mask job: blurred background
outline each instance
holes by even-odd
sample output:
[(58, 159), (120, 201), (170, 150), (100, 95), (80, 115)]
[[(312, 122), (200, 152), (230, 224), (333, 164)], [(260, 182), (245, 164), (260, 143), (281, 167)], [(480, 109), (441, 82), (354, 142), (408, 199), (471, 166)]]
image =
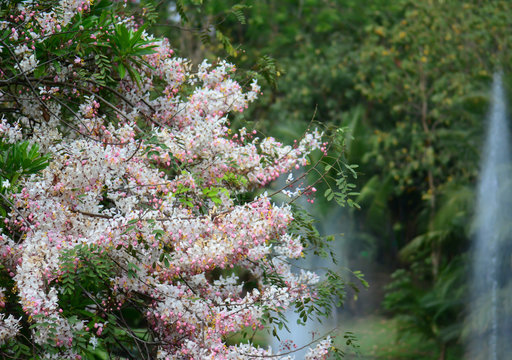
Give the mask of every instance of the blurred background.
[[(360, 206), (341, 208), (323, 199), (325, 190), (319, 182), (315, 206), (309, 206), (321, 233), (335, 235), (334, 250), (338, 268), (362, 271), (371, 286), (359, 293), (347, 290), (344, 303), (329, 320), (328, 326), (338, 326), (338, 343), (343, 344), (354, 335), (358, 346), (346, 346), (346, 358), (367, 359), (505, 359), (498, 349), (503, 340), (495, 339), (511, 327), (506, 322), (512, 312), (507, 289), (512, 258), (504, 240), (490, 256), (497, 265), (493, 289), (474, 290), (474, 278), (487, 271), (485, 267), (475, 267), (476, 212), (486, 200), (486, 189), (477, 203), (477, 189), (484, 157), (484, 146), (492, 105), (498, 95), (492, 90), (493, 76), (503, 89), (500, 96), (505, 104), (510, 97), (512, 41), (511, 1), (487, 0), (253, 0), (165, 0), (137, 3), (153, 15), (153, 32), (169, 38), (179, 57), (190, 58), (195, 65), (207, 57), (212, 62), (225, 58), (237, 65), (242, 85), (257, 77), (264, 93), (245, 113), (231, 120), (234, 127), (246, 126), (289, 143), (300, 137), (310, 124), (328, 129), (344, 129), (342, 155), (346, 164), (358, 164), (355, 200)], [(326, 265), (310, 258), (306, 263), (313, 268)], [(309, 336), (311, 331), (323, 332), (319, 329), (292, 330)], [(509, 188), (502, 186), (498, 197), (508, 196)], [(496, 296), (502, 299), (494, 313), (488, 309), (497, 306)], [(483, 346), (475, 345), (475, 339), (483, 339)], [(506, 118), (506, 110), (501, 109), (502, 117)], [(505, 319), (497, 326), (496, 318)]]

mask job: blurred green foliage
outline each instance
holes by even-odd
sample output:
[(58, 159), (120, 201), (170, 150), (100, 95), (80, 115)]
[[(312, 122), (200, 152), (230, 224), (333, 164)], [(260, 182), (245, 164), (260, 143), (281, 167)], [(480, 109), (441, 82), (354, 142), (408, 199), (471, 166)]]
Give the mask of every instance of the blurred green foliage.
[[(258, 76), (265, 86), (258, 103), (233, 122), (234, 127), (249, 120), (261, 131), (286, 140), (298, 137), (314, 121), (328, 126), (348, 129), (343, 147), (349, 164), (359, 164), (357, 180), (361, 210), (351, 211), (359, 241), (363, 241), (375, 261), (397, 269), (385, 300), (385, 309), (398, 316), (419, 333), (437, 342), (441, 359), (448, 346), (457, 345), (463, 323), (463, 309), (461, 302), (467, 294), (462, 275), (467, 269), (473, 211), (474, 185), (477, 178), (492, 73), (499, 71), (510, 74), (512, 34), (508, 18), (512, 8), (512, 3), (504, 0), (424, 0), (328, 0), (202, 1), (168, 1), (167, 35), (182, 43), (183, 55), (190, 58), (201, 56), (229, 56), (230, 60), (246, 71), (247, 77)], [(180, 7), (193, 15), (180, 19)], [(353, 264), (358, 261), (358, 254), (352, 255)], [(324, 203), (324, 213), (331, 209)]]

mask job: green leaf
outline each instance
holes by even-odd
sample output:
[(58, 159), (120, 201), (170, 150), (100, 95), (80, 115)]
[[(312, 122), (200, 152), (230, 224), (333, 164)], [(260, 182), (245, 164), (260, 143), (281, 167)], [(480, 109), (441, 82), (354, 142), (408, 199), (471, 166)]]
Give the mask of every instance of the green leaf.
[(124, 78), (126, 74), (126, 69), (122, 63), (119, 63), (118, 68), (118, 72), (121, 79), (125, 79)]
[(128, 233), (135, 229), (135, 226), (133, 225), (131, 226), (130, 226), (122, 233), (123, 235)]
[(44, 65), (40, 65), (36, 67), (34, 71), (34, 76), (35, 78), (39, 78), (43, 76), (46, 72), (46, 67)]

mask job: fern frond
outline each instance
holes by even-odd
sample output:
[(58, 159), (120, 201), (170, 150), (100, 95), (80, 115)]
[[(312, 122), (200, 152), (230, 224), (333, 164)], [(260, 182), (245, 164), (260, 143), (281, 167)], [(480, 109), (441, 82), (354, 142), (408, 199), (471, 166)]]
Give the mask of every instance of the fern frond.
[(235, 56), (238, 54), (237, 53), (231, 42), (228, 37), (223, 34), (219, 29), (215, 29), (216, 31), (216, 36), (217, 40), (221, 43), (225, 51), (231, 56)]
[(257, 70), (274, 89), (277, 88), (277, 79), (280, 75), (282, 71), (277, 63), (274, 58), (267, 55), (262, 55), (257, 61)]
[(211, 35), (210, 37), (211, 29), (209, 28), (204, 28), (206, 29), (202, 29), (199, 35), (201, 42), (204, 45), (206, 45), (211, 43)]
[(157, 22), (158, 16), (158, 12), (155, 7), (154, 3), (150, 2), (151, 1), (147, 1), (142, 4), (143, 12), (144, 17), (145, 15), (146, 20), (149, 24), (153, 24)]
[(187, 16), (186, 13), (186, 8), (184, 4), (183, 0), (176, 0), (176, 9), (181, 18), (183, 22), (187, 22), (189, 21)]
[(233, 16), (234, 14), (240, 24), (246, 24), (246, 18), (244, 14), (241, 10), (232, 10)]

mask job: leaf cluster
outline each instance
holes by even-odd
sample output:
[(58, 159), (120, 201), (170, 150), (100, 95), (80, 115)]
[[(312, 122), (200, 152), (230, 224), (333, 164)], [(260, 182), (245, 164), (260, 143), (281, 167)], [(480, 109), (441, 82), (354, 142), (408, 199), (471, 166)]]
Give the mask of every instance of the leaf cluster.
[(38, 173), (40, 171), (48, 166), (50, 159), (50, 155), (43, 155), (39, 152), (39, 148), (38, 144), (32, 144), (28, 141), (12, 143), (7, 143), (3, 141), (0, 141), (0, 181), (8, 180), (13, 185), (17, 182), (20, 177)]

